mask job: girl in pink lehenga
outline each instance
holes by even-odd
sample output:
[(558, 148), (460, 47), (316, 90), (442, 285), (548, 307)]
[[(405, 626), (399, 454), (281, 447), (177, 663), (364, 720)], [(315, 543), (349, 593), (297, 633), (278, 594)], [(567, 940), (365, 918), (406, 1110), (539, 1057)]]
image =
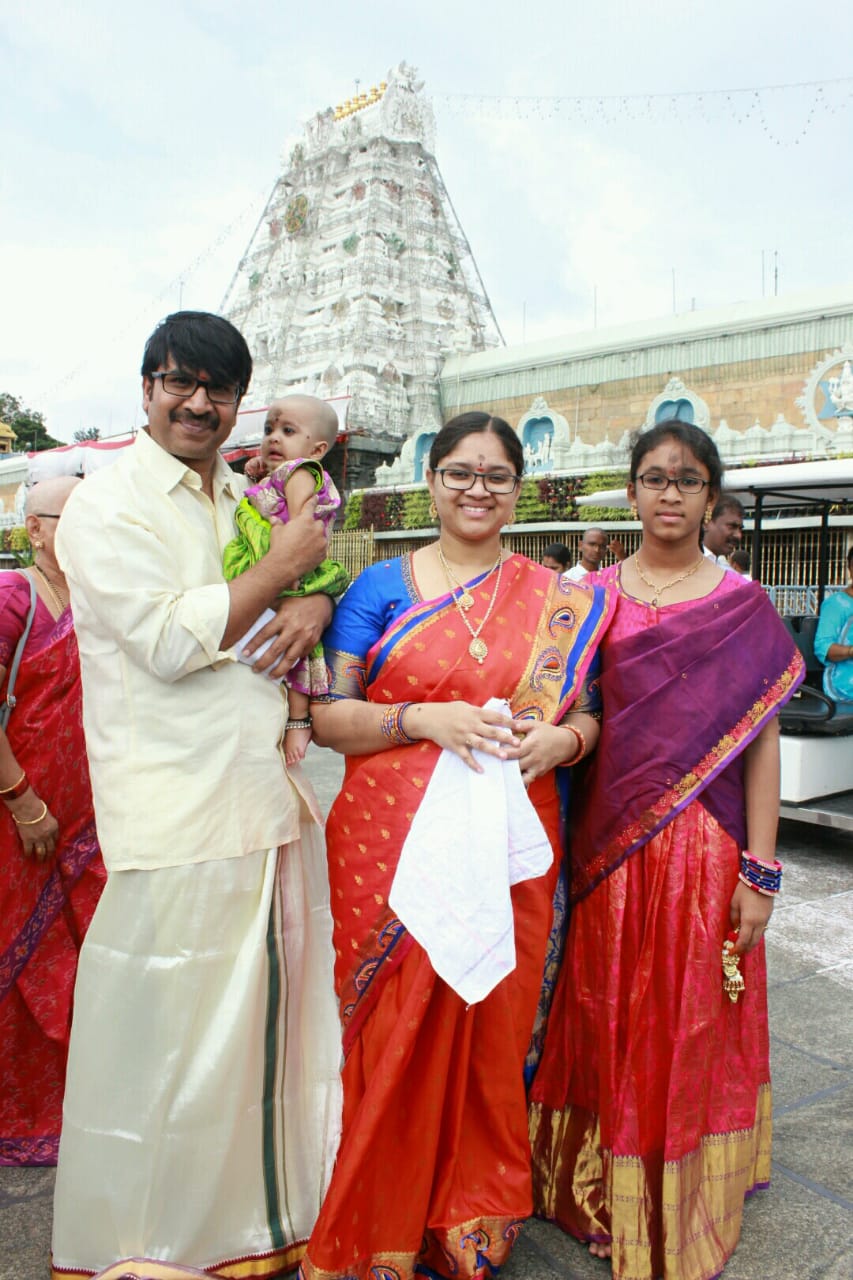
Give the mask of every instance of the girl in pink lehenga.
[[(632, 457), (629, 492), (644, 526), (639, 553), (597, 576), (619, 593), (614, 621), (602, 644), (603, 729), (572, 841), (572, 913), (565, 960), (554, 999), (543, 1055), (530, 1099), (536, 1211), (587, 1243), (594, 1256), (609, 1257), (618, 1280), (705, 1280), (718, 1274), (737, 1244), (745, 1195), (769, 1182), (771, 1122), (764, 937), (780, 875), (774, 856), (778, 803), (778, 710), (803, 678), (802, 661), (762, 589), (704, 558), (699, 541), (704, 511), (720, 494), (721, 460), (706, 433), (675, 420), (641, 434)], [(722, 955), (727, 938), (733, 943), (745, 991), (725, 991)]]

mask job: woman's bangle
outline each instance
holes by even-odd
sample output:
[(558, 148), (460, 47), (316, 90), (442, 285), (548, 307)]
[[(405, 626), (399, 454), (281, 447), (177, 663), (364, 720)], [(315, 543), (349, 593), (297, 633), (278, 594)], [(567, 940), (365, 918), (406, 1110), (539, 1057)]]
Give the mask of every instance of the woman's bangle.
[(11, 787), (0, 789), (0, 796), (7, 800), (15, 800), (21, 798), (29, 788), (30, 784), (27, 778), (25, 771), (22, 771), (19, 779)]
[(771, 863), (752, 854), (747, 849), (741, 852), (739, 877), (740, 881), (752, 889), (767, 896), (775, 896), (781, 890), (782, 864), (775, 858)]
[(577, 743), (577, 750), (574, 755), (567, 760), (562, 762), (564, 766), (570, 766), (578, 762), (586, 754), (586, 741), (584, 735), (575, 725), (566, 723), (559, 726), (561, 728), (570, 731), (575, 735)]
[(13, 819), (18, 826), (24, 826), (35, 825), (39, 823), (47, 816), (48, 810), (47, 804), (43, 801), (43, 808), (41, 814), (37, 817), (31, 820), (27, 820), (19, 819), (16, 815), (12, 815)]
[(286, 723), (285, 730), (300, 729), (306, 729), (310, 730), (312, 727), (312, 719), (310, 715), (303, 718), (297, 719), (289, 719)]
[(380, 724), (381, 733), (393, 745), (412, 745), (416, 740), (406, 733), (402, 721), (406, 710), (413, 706), (412, 701), (395, 704), (390, 704), (383, 708)]

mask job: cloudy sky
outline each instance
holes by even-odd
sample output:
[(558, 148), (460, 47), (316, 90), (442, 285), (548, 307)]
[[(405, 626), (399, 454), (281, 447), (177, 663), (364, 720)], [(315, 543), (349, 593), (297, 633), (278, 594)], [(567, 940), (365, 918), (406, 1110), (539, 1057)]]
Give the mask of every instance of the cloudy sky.
[[(107, 436), (141, 423), (138, 365), (145, 338), (159, 318), (180, 305), (217, 310), (282, 162), (308, 117), (383, 78), (402, 58), (417, 67), (433, 97), (437, 120), (436, 157), (508, 343), (671, 314), (702, 309), (773, 293), (794, 293), (851, 283), (853, 88), (849, 63), (849, 26), (839, 0), (817, 7), (786, 0), (721, 0), (691, 7), (682, 0), (537, 0), (526, 6), (509, 0), (335, 1), (300, 6), (269, 0), (150, 0), (125, 7), (112, 0), (2, 0), (0, 7), (0, 147), (0, 388), (45, 413), (49, 430), (62, 439), (93, 425)], [(759, 96), (711, 92), (766, 87)]]

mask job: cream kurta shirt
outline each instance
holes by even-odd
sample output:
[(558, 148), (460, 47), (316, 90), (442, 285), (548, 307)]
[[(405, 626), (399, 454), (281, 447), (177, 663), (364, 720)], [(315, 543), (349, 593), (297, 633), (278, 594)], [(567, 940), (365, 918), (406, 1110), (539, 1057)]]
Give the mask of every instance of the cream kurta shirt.
[(58, 527), (55, 550), (68, 581), (81, 661), (84, 721), (97, 827), (107, 870), (162, 867), (238, 856), (292, 841), (298, 832), (298, 803), (279, 749), (286, 721), (286, 702), (280, 687), (235, 660), (234, 651), (218, 649), (229, 613), (229, 592), (222, 573), (222, 550), (235, 533), (233, 514), (245, 482), (218, 458), (213, 479), (214, 502), (203, 494), (199, 476), (142, 432), (115, 464), (87, 478), (69, 497)]

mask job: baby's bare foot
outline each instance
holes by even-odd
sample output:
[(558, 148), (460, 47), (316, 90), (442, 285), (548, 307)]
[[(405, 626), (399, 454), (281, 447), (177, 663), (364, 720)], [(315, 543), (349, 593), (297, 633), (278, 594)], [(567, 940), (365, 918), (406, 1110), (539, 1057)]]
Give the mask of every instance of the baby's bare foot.
[(308, 728), (287, 729), (284, 740), (285, 758), (287, 766), (295, 766), (303, 760), (312, 737), (312, 731)]
[(591, 1241), (589, 1244), (589, 1251), (592, 1256), (604, 1259), (609, 1259), (612, 1255), (612, 1247), (609, 1242), (599, 1241)]

